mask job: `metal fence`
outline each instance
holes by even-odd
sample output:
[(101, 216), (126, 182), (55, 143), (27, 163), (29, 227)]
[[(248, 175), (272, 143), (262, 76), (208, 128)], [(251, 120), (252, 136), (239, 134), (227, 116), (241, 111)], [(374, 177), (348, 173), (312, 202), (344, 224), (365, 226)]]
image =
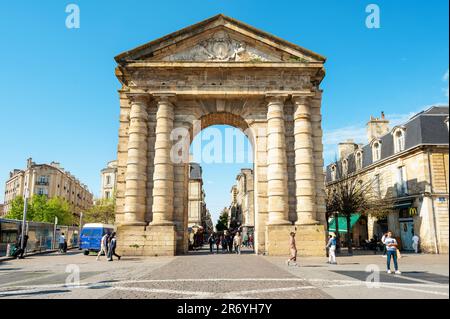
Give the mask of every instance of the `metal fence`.
[[(26, 251), (27, 254), (32, 253), (49, 251), (58, 248), (58, 240), (61, 233), (64, 233), (67, 243), (68, 248), (78, 247), (79, 237), (79, 226), (71, 226), (55, 225), (51, 223), (33, 222), (30, 221), (26, 223), (26, 233), (28, 236)], [(17, 243), (21, 235), (22, 221), (18, 220), (0, 219), (0, 257), (7, 256), (10, 248)]]

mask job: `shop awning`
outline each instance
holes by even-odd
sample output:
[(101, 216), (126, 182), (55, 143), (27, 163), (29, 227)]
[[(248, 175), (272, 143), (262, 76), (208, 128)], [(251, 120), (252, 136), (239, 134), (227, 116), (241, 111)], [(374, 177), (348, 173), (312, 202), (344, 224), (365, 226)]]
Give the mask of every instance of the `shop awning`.
[[(339, 215), (338, 220), (339, 233), (346, 233), (347, 231), (347, 218), (344, 216), (340, 216)], [(357, 213), (355, 213), (351, 215), (350, 220), (351, 228), (353, 228), (354, 224), (358, 221), (361, 216), (361, 214)], [(328, 231), (331, 232), (335, 232), (336, 230), (336, 224), (335, 219), (336, 218), (332, 217), (329, 220), (329, 227)]]

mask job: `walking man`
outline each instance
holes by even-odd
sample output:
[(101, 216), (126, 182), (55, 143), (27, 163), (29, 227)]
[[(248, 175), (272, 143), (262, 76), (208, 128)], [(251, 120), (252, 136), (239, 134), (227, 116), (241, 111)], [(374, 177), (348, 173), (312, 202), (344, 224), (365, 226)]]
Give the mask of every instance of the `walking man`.
[(287, 265), (290, 266), (292, 261), (294, 266), (297, 266), (296, 260), (297, 256), (297, 252), (295, 238), (295, 234), (296, 233), (292, 232), (290, 234), (289, 244), (290, 252), (290, 257), (286, 262)]
[(59, 251), (60, 253), (64, 253), (65, 242), (65, 238), (64, 233), (61, 233), (60, 237), (59, 235)]
[(233, 240), (233, 242), (236, 254), (241, 254), (242, 237), (241, 236), (239, 232), (237, 232)]
[(391, 260), (392, 257), (394, 263), (395, 273), (396, 274), (401, 274), (401, 273), (398, 269), (398, 258), (397, 254), (398, 244), (396, 239), (392, 237), (392, 233), (393, 232), (389, 231), (386, 237), (384, 242), (386, 246), (387, 254), (387, 273), (389, 274), (393, 273), (392, 272), (390, 268)]
[(214, 245), (216, 241), (214, 237), (214, 234), (211, 233), (208, 239), (208, 241), (210, 248), (210, 252), (212, 255), (213, 251), (213, 245)]
[(108, 249), (109, 233), (107, 233), (102, 237), (101, 242), (101, 248), (98, 254), (96, 259), (99, 260), (101, 255), (104, 254), (106, 259), (107, 257), (108, 259)]
[(328, 243), (326, 247), (327, 249), (328, 247), (328, 263), (331, 264), (337, 264), (336, 259), (336, 254), (335, 256), (336, 251), (336, 247), (337, 243), (336, 236), (333, 232), (332, 234), (330, 234)]
[(113, 261), (113, 256), (116, 256), (120, 261), (121, 257), (121, 256), (117, 254), (116, 254), (115, 250), (117, 245), (116, 233), (114, 232), (113, 232), (110, 237), (109, 247), (108, 252), (108, 261)]

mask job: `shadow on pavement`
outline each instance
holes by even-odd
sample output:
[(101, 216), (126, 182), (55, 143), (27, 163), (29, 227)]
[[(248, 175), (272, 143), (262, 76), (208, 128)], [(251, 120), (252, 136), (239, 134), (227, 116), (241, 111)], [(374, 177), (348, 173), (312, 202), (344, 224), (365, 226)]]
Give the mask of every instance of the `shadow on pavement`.
[[(418, 279), (443, 284), (448, 284), (448, 277), (440, 275), (424, 272), (404, 272), (400, 275), (388, 274), (384, 272), (380, 272), (380, 282), (389, 283), (402, 283), (417, 284), (417, 281), (411, 280), (409, 279)], [(353, 278), (361, 281), (365, 281), (371, 273), (363, 271), (342, 271), (334, 270), (333, 272)]]
[(37, 291), (31, 292), (25, 292), (27, 291), (21, 292), (4, 294), (0, 293), (0, 298), (3, 297), (18, 296), (22, 296), (31, 295), (29, 296), (36, 295), (43, 295), (54, 294), (70, 292), (70, 290), (47, 290), (45, 291), (41, 291), (35, 292)]

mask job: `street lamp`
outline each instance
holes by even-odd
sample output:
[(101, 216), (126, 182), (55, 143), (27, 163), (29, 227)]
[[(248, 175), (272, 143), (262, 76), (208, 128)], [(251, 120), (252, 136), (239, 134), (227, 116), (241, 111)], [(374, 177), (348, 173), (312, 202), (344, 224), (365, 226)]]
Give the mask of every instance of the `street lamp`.
[(81, 234), (82, 226), (83, 212), (80, 212), (79, 226), (78, 241), (79, 250), (81, 250)]
[(23, 214), (22, 227), (21, 238), (21, 250), (24, 251), (26, 247), (24, 247), (25, 242), (25, 231), (26, 225), (27, 209), (29, 193), (29, 191), (28, 187), (26, 188), (25, 189), (24, 203)]

